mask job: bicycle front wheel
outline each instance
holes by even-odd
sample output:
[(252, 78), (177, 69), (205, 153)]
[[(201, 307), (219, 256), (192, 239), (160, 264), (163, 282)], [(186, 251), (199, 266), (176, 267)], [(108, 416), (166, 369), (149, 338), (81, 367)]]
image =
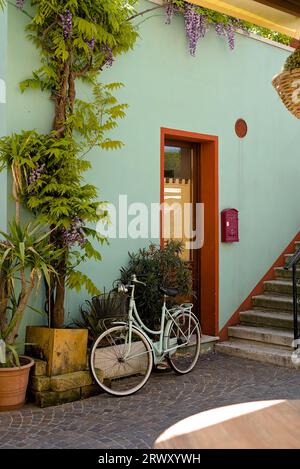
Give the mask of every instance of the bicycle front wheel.
[(126, 396), (134, 393), (141, 389), (150, 377), (153, 364), (153, 357), (150, 345), (146, 337), (138, 330), (133, 328), (130, 333), (128, 325), (114, 326), (101, 334), (92, 347), (90, 357), (90, 368), (93, 376), (97, 384), (105, 391), (116, 396)]
[(191, 371), (196, 364), (200, 353), (200, 325), (196, 317), (191, 313), (183, 311), (176, 316), (171, 323), (167, 336), (168, 362), (174, 371), (179, 374), (185, 374)]

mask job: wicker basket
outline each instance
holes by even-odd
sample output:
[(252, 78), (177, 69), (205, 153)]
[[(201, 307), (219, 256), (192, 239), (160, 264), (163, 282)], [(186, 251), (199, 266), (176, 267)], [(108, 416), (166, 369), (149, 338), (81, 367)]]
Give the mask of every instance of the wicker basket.
[(272, 83), (279, 95), (286, 108), (296, 117), (300, 120), (300, 68), (292, 70), (283, 72), (277, 75), (273, 78)]

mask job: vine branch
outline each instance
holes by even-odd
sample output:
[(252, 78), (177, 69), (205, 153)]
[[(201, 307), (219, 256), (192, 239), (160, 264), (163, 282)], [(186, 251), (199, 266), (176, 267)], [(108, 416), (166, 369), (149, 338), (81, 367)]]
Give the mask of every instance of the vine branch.
[(126, 21), (130, 21), (140, 16), (142, 16), (147, 13), (151, 12), (155, 10), (163, 8), (166, 5), (158, 5), (158, 6), (147, 9), (141, 12), (131, 16), (132, 17), (127, 18)]

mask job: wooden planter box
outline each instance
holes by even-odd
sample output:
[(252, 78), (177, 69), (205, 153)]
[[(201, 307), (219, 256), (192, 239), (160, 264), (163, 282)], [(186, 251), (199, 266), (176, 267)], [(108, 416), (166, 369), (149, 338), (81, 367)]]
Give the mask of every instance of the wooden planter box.
[(47, 361), (47, 376), (52, 376), (84, 370), (86, 369), (87, 346), (88, 336), (88, 329), (56, 329), (44, 327), (28, 326), (26, 332), (26, 344), (26, 353), (32, 357), (41, 359)]

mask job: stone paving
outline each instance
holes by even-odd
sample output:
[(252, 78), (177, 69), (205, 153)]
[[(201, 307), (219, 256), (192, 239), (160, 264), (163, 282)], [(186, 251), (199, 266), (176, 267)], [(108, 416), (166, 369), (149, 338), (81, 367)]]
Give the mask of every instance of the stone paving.
[(118, 398), (104, 394), (85, 400), (50, 408), (42, 409), (27, 405), (19, 411), (8, 413), (0, 413), (0, 448), (92, 448), (103, 449), (126, 448), (152, 448), (154, 441), (160, 433), (175, 422), (199, 412), (212, 408), (241, 402), (268, 399), (300, 399), (300, 372), (294, 370), (218, 354), (212, 354), (200, 358), (196, 368), (192, 373), (184, 376), (177, 376), (173, 372), (161, 373), (153, 373), (145, 387), (132, 397)]

